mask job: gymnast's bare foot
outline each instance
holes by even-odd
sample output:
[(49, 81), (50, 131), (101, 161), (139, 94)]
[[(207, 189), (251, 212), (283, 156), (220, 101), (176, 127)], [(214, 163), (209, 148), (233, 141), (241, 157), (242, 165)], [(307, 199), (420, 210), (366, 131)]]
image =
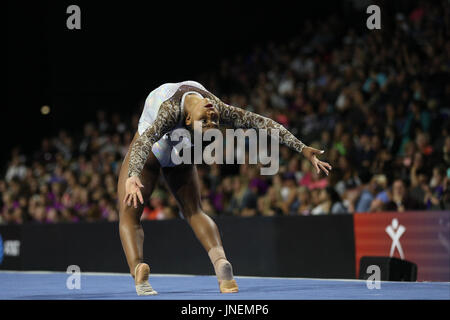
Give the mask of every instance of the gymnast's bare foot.
[(148, 264), (144, 263), (140, 263), (136, 266), (135, 271), (135, 281), (136, 291), (138, 295), (155, 295), (158, 293), (152, 287), (148, 281), (150, 273), (150, 268)]

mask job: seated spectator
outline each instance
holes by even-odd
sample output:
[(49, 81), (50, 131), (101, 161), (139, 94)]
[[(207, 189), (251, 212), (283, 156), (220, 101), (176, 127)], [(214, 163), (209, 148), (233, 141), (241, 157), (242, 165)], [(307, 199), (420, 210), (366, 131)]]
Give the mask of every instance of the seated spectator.
[(417, 210), (424, 209), (424, 205), (416, 201), (411, 197), (407, 193), (405, 185), (403, 181), (399, 179), (394, 181), (390, 195), (390, 199), (384, 207), (384, 210), (391, 211), (395, 211), (402, 212), (408, 210)]
[(273, 187), (269, 187), (267, 194), (259, 198), (258, 199), (257, 204), (258, 212), (263, 216), (269, 216), (282, 215), (283, 211), (281, 208), (282, 204), (282, 200), (281, 195), (279, 191), (276, 187), (272, 186)]
[(377, 193), (370, 206), (369, 212), (373, 212), (382, 211), (387, 203), (390, 201), (387, 179), (385, 175), (378, 175), (377, 178), (377, 182), (379, 186), (380, 191)]
[(283, 177), (283, 183), (280, 192), (282, 202), (281, 203), (281, 207), (283, 214), (287, 215), (291, 213), (292, 208), (291, 208), (294, 203), (296, 199), (297, 193), (296, 178), (294, 174), (292, 173), (285, 173)]
[(257, 208), (258, 191), (258, 187), (256, 183), (252, 183), (245, 192), (242, 199), (241, 206), (241, 210), (240, 215), (243, 216), (253, 216), (257, 214), (256, 210)]
[(153, 191), (153, 193), (148, 206), (145, 206), (144, 209), (143, 213), (141, 217), (141, 220), (158, 220), (163, 219), (164, 215), (163, 211), (164, 209), (164, 192), (158, 189)]
[(446, 187), (446, 171), (443, 166), (433, 168), (433, 174), (430, 183), (424, 185), (425, 193), (423, 200), (426, 209), (433, 210), (445, 210), (445, 205), (443, 202), (444, 194)]
[(243, 182), (240, 176), (236, 176), (233, 180), (233, 185), (234, 193), (230, 201), (230, 203), (227, 209), (226, 209), (229, 213), (229, 214), (238, 216), (243, 208), (243, 199), (246, 192), (246, 187), (245, 182)]
[(377, 175), (371, 178), (369, 182), (363, 187), (361, 192), (356, 202), (354, 209), (356, 213), (370, 212), (372, 203), (376, 196), (381, 190), (384, 183), (385, 177)]
[(12, 178), (17, 178), (20, 180), (25, 176), (26, 172), (26, 168), (24, 164), (23, 164), (18, 156), (14, 156), (12, 159), (5, 176), (5, 180), (8, 182), (12, 180), (14, 179)]
[(297, 210), (297, 214), (300, 215), (309, 215), (311, 214), (312, 206), (311, 193), (309, 189), (303, 186), (298, 188), (298, 198), (299, 204)]
[(345, 192), (350, 189), (358, 187), (361, 183), (361, 181), (357, 174), (356, 169), (354, 164), (351, 164), (347, 157), (341, 156), (339, 160), (338, 166), (343, 174), (342, 179), (336, 184), (335, 189), (341, 197), (345, 196)]
[(327, 214), (340, 214), (348, 212), (341, 200), (338, 193), (331, 187), (327, 187), (327, 188), (320, 190), (319, 199), (319, 203), (316, 207), (312, 209), (311, 213), (312, 215)]

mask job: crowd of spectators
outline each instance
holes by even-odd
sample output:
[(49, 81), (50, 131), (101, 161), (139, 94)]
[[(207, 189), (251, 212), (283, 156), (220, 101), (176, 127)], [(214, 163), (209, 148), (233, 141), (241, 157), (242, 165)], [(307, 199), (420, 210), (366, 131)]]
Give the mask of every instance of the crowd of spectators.
[[(445, 1), (438, 5), (424, 3), (410, 12), (398, 13), (388, 30), (355, 30), (338, 16), (332, 16), (325, 21), (305, 21), (296, 38), (282, 44), (274, 42), (255, 47), (253, 51), (223, 60), (217, 72), (200, 75), (197, 80), (227, 103), (270, 117), (283, 125), (306, 144), (326, 151), (323, 158), (334, 167), (330, 175), (317, 174), (306, 159), (284, 146), (280, 147), (280, 171), (274, 176), (260, 176), (259, 165), (198, 165), (203, 209), (209, 215), (255, 216), (365, 213), (379, 211), (450, 210), (450, 83), (450, 79), (449, 4)], [(40, 149), (33, 154), (24, 154), (19, 147), (12, 150), (8, 167), (0, 182), (0, 223), (104, 221), (118, 221), (117, 190), (118, 171), (137, 127), (140, 111), (136, 109), (131, 121), (123, 122), (120, 114), (98, 111), (96, 121), (87, 123), (79, 136), (62, 130), (56, 137), (43, 139)], [(180, 217), (175, 200), (160, 181), (145, 207), (142, 219), (167, 219)]]

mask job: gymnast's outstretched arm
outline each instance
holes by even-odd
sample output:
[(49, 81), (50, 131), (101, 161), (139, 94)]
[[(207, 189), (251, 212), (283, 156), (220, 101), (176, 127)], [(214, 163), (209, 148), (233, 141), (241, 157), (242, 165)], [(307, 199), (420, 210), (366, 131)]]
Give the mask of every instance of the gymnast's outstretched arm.
[(277, 129), (279, 132), (279, 138), (281, 143), (300, 153), (310, 160), (318, 174), (322, 169), (328, 176), (331, 167), (328, 163), (321, 161), (316, 156), (323, 153), (323, 151), (306, 146), (303, 142), (298, 139), (283, 126), (275, 121), (271, 119), (243, 109), (235, 106), (228, 105), (212, 94), (208, 92), (208, 98), (212, 100), (219, 112), (221, 122), (232, 126), (236, 128), (272, 129)]

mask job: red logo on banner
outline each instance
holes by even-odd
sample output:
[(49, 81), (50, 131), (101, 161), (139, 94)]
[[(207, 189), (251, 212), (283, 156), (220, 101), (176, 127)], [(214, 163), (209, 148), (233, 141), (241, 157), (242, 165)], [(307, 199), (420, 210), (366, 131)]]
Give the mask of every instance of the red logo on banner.
[(418, 265), (417, 281), (450, 281), (450, 212), (440, 212), (428, 211), (423, 212), (383, 213), (362, 213), (354, 215), (356, 266), (356, 276), (359, 276), (359, 264), (361, 256), (388, 256), (408, 260)]

